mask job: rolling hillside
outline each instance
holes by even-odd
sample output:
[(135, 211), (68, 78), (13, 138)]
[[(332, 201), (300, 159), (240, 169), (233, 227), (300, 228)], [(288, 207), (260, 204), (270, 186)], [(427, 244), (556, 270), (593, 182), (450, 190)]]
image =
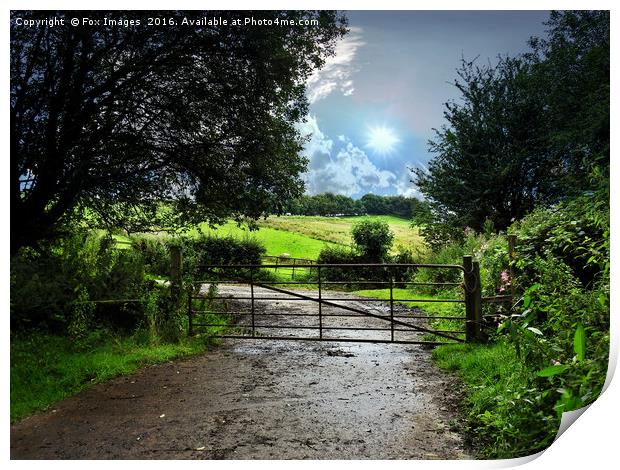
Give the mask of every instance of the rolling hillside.
[(259, 221), (259, 230), (251, 231), (230, 222), (214, 230), (209, 228), (207, 224), (202, 224), (200, 228), (204, 233), (210, 233), (223, 236), (250, 237), (256, 238), (265, 245), (268, 255), (279, 255), (286, 252), (293, 257), (309, 258), (316, 259), (322, 248), (327, 245), (336, 245), (347, 246), (351, 243), (350, 232), (353, 224), (364, 219), (387, 221), (395, 235), (393, 251), (397, 251), (401, 246), (414, 251), (423, 249), (423, 243), (417, 228), (411, 226), (408, 220), (392, 216), (323, 217), (317, 216), (281, 216)]

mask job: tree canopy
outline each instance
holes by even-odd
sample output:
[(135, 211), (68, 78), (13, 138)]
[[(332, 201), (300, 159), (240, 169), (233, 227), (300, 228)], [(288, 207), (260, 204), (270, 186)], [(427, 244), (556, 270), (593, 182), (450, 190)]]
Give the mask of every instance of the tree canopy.
[[(334, 50), (335, 41), (346, 32), (346, 20), (340, 13), (320, 11), (264, 11), (251, 13), (255, 17), (279, 22), (281, 26), (232, 26), (232, 21), (249, 15), (245, 11), (173, 12), (119, 11), (116, 19), (141, 19), (141, 25), (125, 27), (70, 26), (71, 12), (55, 13), (66, 25), (44, 25), (33, 29), (11, 22), (10, 105), (11, 161), (11, 251), (53, 237), (80, 212), (86, 219), (110, 226), (128, 226), (138, 229), (158, 223), (170, 226), (207, 220), (216, 223), (227, 217), (256, 218), (302, 192), (303, 184), (299, 176), (307, 162), (299, 154), (303, 142), (295, 126), (308, 112), (304, 83)], [(195, 20), (214, 16), (226, 19), (229, 26), (185, 25), (147, 26), (147, 17), (186, 17)], [(12, 18), (47, 19), (50, 12), (12, 12)], [(80, 12), (79, 17), (102, 18), (102, 12)], [(316, 21), (311, 26), (285, 25), (281, 22)]]
[(369, 193), (356, 200), (346, 196), (329, 193), (306, 195), (288, 201), (284, 207), (284, 211), (293, 215), (325, 216), (346, 215), (392, 215), (410, 219), (421, 210), (422, 201), (415, 198), (406, 197), (401, 195), (395, 196), (382, 196)]
[(352, 238), (362, 257), (368, 262), (382, 262), (388, 258), (388, 254), (393, 242), (394, 234), (390, 229), (389, 223), (382, 221), (363, 220), (354, 224), (351, 230)]
[(431, 204), (436, 223), (461, 228), (470, 227), (480, 231), (488, 218), (497, 229), (504, 229), (514, 220), (522, 217), (538, 205), (548, 205), (608, 182), (609, 156), (609, 12), (580, 12), (553, 12), (547, 24), (549, 28), (547, 39), (535, 38), (530, 39), (531, 51), (516, 58), (502, 57), (496, 64), (482, 66), (463, 60), (455, 84), (461, 95), (461, 100), (447, 103), (444, 116), (448, 124), (436, 131), (436, 138), (430, 142), (430, 149), (435, 155), (426, 170), (415, 169), (415, 183)]

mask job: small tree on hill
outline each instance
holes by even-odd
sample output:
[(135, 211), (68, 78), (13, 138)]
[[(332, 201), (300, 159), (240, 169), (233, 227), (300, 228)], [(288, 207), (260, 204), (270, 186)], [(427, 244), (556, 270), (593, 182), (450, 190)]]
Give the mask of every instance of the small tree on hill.
[(366, 260), (376, 262), (381, 262), (385, 260), (392, 245), (394, 237), (393, 233), (386, 222), (378, 221), (361, 221), (353, 226), (351, 232), (354, 243), (361, 254)]

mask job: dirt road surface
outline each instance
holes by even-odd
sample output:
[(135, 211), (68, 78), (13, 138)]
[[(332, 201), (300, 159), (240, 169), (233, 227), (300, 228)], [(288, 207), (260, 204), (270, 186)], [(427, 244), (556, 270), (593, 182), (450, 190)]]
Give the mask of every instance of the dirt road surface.
[[(28, 418), (11, 427), (11, 459), (457, 459), (470, 458), (462, 437), (455, 431), (458, 385), (455, 380), (432, 366), (429, 347), (419, 345), (227, 339), (217, 348), (201, 356), (143, 368), (133, 375), (114, 379), (56, 404), (51, 410)], [(312, 307), (284, 299), (270, 307), (276, 312), (303, 312)]]

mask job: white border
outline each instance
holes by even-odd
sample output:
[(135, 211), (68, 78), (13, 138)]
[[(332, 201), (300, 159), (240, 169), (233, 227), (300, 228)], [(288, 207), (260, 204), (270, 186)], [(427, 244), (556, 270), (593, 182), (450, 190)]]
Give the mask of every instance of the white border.
[[(383, 10), (529, 10), (572, 9), (612, 9), (612, 37), (615, 37), (615, 13), (612, 1), (539, 1), (529, 0), (500, 2), (485, 0), (473, 0), (466, 2), (438, 0), (431, 2), (410, 2), (390, 0), (375, 1), (361, 0), (306, 0), (291, 1), (275, 0), (257, 2), (232, 0), (203, 1), (189, 0), (152, 0), (147, 3), (133, 0), (114, 0), (88, 2), (73, 0), (48, 2), (30, 1), (8, 1), (2, 16), (5, 26), (2, 31), (2, 63), (7, 67), (9, 60), (9, 9), (94, 9), (111, 10), (137, 9), (302, 9)], [(618, 462), (618, 426), (620, 395), (618, 379), (609, 381), (606, 391), (552, 446), (536, 458), (528, 458), (503, 461), (406, 461), (388, 462), (358, 461), (349, 463), (341, 461), (324, 461), (319, 465), (334, 468), (350, 465), (376, 469), (377, 465), (401, 468), (500, 468), (526, 464), (528, 469), (571, 468), (609, 468)], [(611, 312), (619, 312), (616, 290), (619, 286), (616, 270), (618, 266), (617, 238), (618, 220), (618, 192), (612, 184), (612, 253)], [(2, 389), (4, 426), (3, 431), (3, 459), (9, 461), (9, 343), (6, 339), (2, 361), (6, 381)], [(9, 294), (9, 230), (1, 232), (5, 248), (1, 255), (5, 274), (2, 292), (6, 308), (1, 318), (5, 339), (10, 329), (8, 312)], [(303, 468), (314, 466), (318, 462), (289, 462), (285, 461), (253, 462), (209, 461), (209, 468), (236, 468), (243, 466), (281, 468), (293, 465)], [(88, 464), (100, 468), (111, 465), (128, 465), (141, 467), (158, 468), (180, 465), (180, 462), (152, 461), (116, 462), (103, 461)], [(613, 66), (617, 64), (617, 55), (612, 47), (612, 148), (618, 143), (614, 132), (617, 76)], [(3, 142), (6, 156), (3, 160), (4, 174), (8, 174), (9, 154), (8, 112), (2, 115)], [(612, 335), (610, 373), (614, 370), (617, 362), (619, 329), (614, 317), (612, 321)], [(4, 186), (4, 193), (0, 204), (2, 219), (7, 225), (9, 220), (9, 197), (8, 186)], [(84, 466), (83, 462), (51, 461), (44, 464), (56, 468), (77, 465)], [(10, 461), (15, 468), (28, 468), (32, 462)], [(3, 90), (9, 90), (9, 74), (5, 71), (2, 77)], [(618, 182), (617, 165), (612, 164), (612, 182)], [(205, 465), (198, 462), (187, 462), (182, 465)]]

